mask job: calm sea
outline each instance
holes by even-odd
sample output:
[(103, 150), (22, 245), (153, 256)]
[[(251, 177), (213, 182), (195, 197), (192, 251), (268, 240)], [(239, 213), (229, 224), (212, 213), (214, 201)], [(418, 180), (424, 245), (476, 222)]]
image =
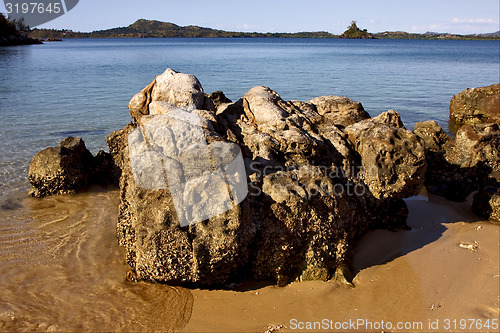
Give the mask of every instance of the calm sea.
[(417, 121), (433, 119), (448, 130), (448, 106), (452, 96), (468, 87), (484, 86), (499, 82), (500, 70), (500, 41), (470, 41), (354, 40), (288, 39), (85, 39), (31, 46), (0, 48), (0, 198), (11, 192), (24, 192), (28, 186), (26, 179), (29, 161), (36, 152), (48, 146), (54, 146), (66, 136), (82, 136), (94, 154), (100, 149), (106, 149), (105, 138), (108, 133), (124, 126), (130, 119), (127, 108), (129, 99), (168, 67), (197, 76), (207, 93), (221, 89), (230, 99), (237, 100), (255, 85), (266, 85), (277, 91), (286, 101), (291, 99), (305, 101), (320, 95), (342, 95), (361, 102), (372, 117), (391, 108), (399, 111), (407, 127), (412, 129)]

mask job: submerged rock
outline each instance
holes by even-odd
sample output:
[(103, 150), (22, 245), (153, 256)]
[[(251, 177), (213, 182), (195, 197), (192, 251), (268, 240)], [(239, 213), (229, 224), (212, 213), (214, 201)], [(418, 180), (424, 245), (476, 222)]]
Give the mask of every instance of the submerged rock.
[(467, 89), (454, 96), (451, 100), (450, 105), (450, 119), (460, 124), (475, 124), (495, 122), (500, 124), (500, 82), (486, 87)]
[[(314, 99), (309, 102), (285, 101), (272, 89), (260, 86), (252, 88), (239, 101), (232, 103), (220, 93), (202, 96), (202, 89), (193, 89), (199, 82), (190, 76), (187, 89), (181, 88), (190, 98), (165, 98), (168, 94), (155, 94), (158, 79), (133, 98), (129, 106), (134, 122), (108, 136), (111, 155), (121, 170), (120, 186), (121, 198), (117, 231), (120, 243), (126, 250), (128, 262), (136, 279), (192, 286), (224, 285), (247, 278), (267, 279), (283, 285), (295, 279), (339, 279), (344, 281), (350, 266), (354, 242), (364, 233), (374, 228), (404, 228), (408, 210), (402, 198), (416, 194), (422, 182), (425, 169), (424, 148), (415, 135), (404, 128), (397, 113), (393, 111), (368, 121), (361, 130), (343, 128), (370, 117), (360, 104), (344, 97), (328, 96)], [(363, 170), (373, 161), (382, 161), (373, 175)], [(171, 85), (169, 97), (179, 92)], [(167, 70), (170, 77), (182, 74)]]

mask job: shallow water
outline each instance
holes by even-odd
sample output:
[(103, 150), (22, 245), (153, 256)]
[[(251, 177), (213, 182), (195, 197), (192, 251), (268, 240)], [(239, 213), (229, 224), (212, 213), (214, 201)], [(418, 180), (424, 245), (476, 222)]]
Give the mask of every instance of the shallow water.
[(118, 205), (118, 190), (106, 191), (98, 189), (88, 193), (39, 199), (30, 198), (23, 200), (15, 210), (0, 210), (0, 331), (173, 331), (182, 328), (190, 318), (193, 298), (189, 290), (160, 284), (136, 283), (127, 282), (125, 278), (128, 267), (124, 261), (125, 255), (117, 243), (115, 231)]
[(291, 99), (305, 101), (321, 95), (342, 95), (360, 102), (373, 117), (389, 109), (397, 109), (408, 128), (412, 129), (417, 121), (433, 119), (447, 130), (450, 98), (466, 88), (490, 85), (498, 82), (500, 74), (500, 45), (499, 41), (407, 40), (270, 39), (167, 39), (78, 39), (40, 45), (13, 47), (0, 47), (0, 115), (2, 119), (0, 130), (0, 198), (9, 193), (27, 189), (26, 179), (29, 162), (35, 153), (49, 146), (55, 146), (67, 136), (81, 136), (93, 153), (106, 148), (105, 137), (112, 131), (122, 128), (130, 119), (127, 107), (130, 98), (148, 84), (168, 67), (197, 76), (207, 93), (221, 89), (233, 101), (241, 97), (253, 86), (264, 85), (276, 90), (286, 101)]

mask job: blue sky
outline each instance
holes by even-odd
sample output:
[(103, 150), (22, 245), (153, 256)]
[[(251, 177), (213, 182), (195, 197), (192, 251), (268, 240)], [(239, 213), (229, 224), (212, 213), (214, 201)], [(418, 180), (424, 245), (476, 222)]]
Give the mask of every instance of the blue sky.
[[(41, 26), (41, 28), (71, 29), (75, 31), (92, 31), (128, 25), (141, 18), (171, 22), (182, 26), (195, 25), (233, 31), (284, 32), (313, 31), (326, 31), (337, 34), (342, 33), (352, 20), (356, 20), (359, 27), (367, 29), (371, 32), (394, 31), (398, 30), (423, 33), (427, 31), (461, 33), (459, 34), (494, 32), (499, 30), (499, 0), (340, 0), (286, 0), (251, 0), (247, 1), (229, 0), (80, 0), (79, 4), (67, 14)], [(5, 13), (5, 7), (1, 2), (0, 11)]]

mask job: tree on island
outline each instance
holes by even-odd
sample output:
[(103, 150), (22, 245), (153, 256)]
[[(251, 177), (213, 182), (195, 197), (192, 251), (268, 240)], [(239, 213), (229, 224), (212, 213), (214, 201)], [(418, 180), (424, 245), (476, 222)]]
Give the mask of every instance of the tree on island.
[(0, 13), (0, 46), (16, 45), (31, 44), (39, 44), (41, 41), (27, 37), (27, 34), (30, 30), (29, 26), (25, 25), (23, 19), (17, 20), (10, 20), (2, 13)]
[(351, 39), (373, 39), (375, 38), (372, 34), (367, 32), (367, 28), (362, 30), (357, 27), (356, 21), (352, 21), (350, 26), (348, 28), (340, 37), (340, 38)]

